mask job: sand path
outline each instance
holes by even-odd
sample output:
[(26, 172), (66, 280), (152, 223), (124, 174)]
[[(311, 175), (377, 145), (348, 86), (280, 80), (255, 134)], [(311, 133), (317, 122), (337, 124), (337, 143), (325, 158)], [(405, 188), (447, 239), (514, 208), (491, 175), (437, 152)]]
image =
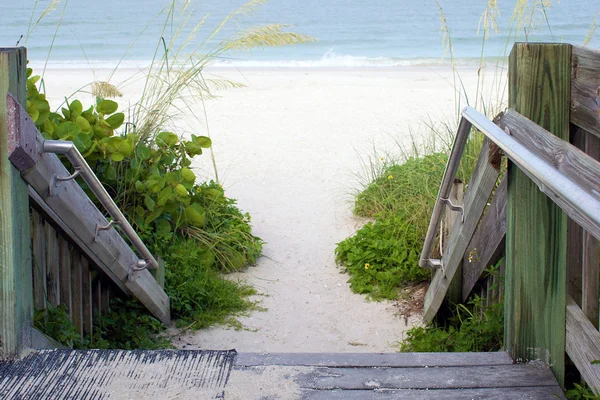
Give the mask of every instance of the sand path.
[(240, 331), (219, 327), (183, 335), (176, 343), (180, 348), (233, 349), (248, 352), (387, 352), (396, 350), (395, 345), (417, 318), (406, 321), (398, 315), (393, 302), (371, 302), (349, 290), (346, 275), (335, 265), (334, 254), (336, 243), (351, 235), (359, 226), (351, 214), (352, 188), (358, 186), (355, 174), (363, 168), (361, 160), (373, 155), (373, 148), (396, 150), (394, 140), (407, 141), (408, 126), (424, 116), (453, 110), (453, 95), (447, 80), (447, 71), (406, 69), (398, 71), (354, 70), (246, 70), (241, 72), (219, 71), (214, 73), (246, 82), (248, 87), (219, 93), (224, 97), (209, 104), (208, 112), (217, 160), (220, 166), (227, 195), (238, 199), (240, 207), (251, 214), (255, 233), (266, 241), (264, 255), (257, 265), (233, 277), (245, 280), (267, 296), (261, 300), (267, 312), (255, 312), (240, 321), (249, 329)]
[[(255, 234), (265, 239), (264, 255), (255, 266), (230, 278), (245, 280), (263, 294), (262, 305), (267, 311), (254, 313), (240, 320), (247, 330), (235, 330), (219, 327), (176, 336), (176, 346), (189, 349), (235, 349), (246, 352), (392, 352), (404, 333), (418, 318), (407, 321), (397, 315), (397, 309), (392, 302), (368, 302), (364, 296), (352, 293), (347, 284), (347, 275), (341, 272), (334, 259), (335, 244), (351, 235), (360, 225), (351, 215), (353, 196), (364, 161), (374, 154), (373, 148), (394, 152), (398, 149), (394, 141), (409, 141), (409, 127), (417, 128), (418, 122), (430, 116), (442, 120), (454, 110), (454, 97), (448, 68), (407, 67), (394, 69), (279, 69), (213, 70), (213, 74), (246, 83), (246, 88), (219, 91), (220, 98), (207, 104), (208, 119), (222, 182), (228, 196), (236, 198), (241, 209), (251, 214)], [(51, 104), (60, 104), (60, 94), (69, 94), (94, 78), (88, 70), (62, 70), (47, 71), (47, 90)], [(125, 88), (121, 105), (141, 92), (141, 81)], [(199, 173), (210, 175), (210, 157), (204, 156), (195, 166)], [(476, 74), (472, 72), (463, 76), (467, 86), (473, 87)], [(113, 83), (130, 76), (132, 71), (119, 71)], [(108, 72), (96, 70), (96, 79), (102, 79)], [(205, 128), (199, 127), (199, 133), (204, 134)]]

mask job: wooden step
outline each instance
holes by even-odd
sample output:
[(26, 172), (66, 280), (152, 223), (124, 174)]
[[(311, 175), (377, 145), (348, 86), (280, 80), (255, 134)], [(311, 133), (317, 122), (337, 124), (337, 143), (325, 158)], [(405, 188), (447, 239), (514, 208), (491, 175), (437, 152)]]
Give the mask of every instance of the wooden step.
[(565, 398), (547, 365), (540, 364), (513, 364), (507, 353), (404, 353), (382, 354), (356, 353), (238, 353), (234, 350), (217, 351), (201, 350), (188, 351), (180, 350), (140, 351), (108, 350), (50, 350), (33, 352), (21, 360), (0, 364), (0, 398), (5, 399), (215, 399), (247, 400), (272, 399), (377, 399), (532, 399)]

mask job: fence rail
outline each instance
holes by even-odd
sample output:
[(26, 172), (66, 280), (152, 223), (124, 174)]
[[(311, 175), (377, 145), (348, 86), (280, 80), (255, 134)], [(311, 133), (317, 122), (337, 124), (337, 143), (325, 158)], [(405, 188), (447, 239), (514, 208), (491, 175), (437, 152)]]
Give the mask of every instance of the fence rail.
[[(600, 334), (598, 330), (598, 301), (600, 266), (600, 98), (600, 51), (567, 45), (516, 43), (509, 59), (509, 105), (515, 108), (507, 111), (493, 123), (472, 109), (466, 107), (446, 170), (421, 257), (420, 265), (434, 268), (434, 275), (425, 300), (424, 322), (432, 320), (444, 302), (465, 302), (472, 293), (480, 294), (486, 304), (498, 302), (502, 295), (496, 275), (481, 279), (483, 270), (506, 256), (498, 271), (505, 276), (505, 347), (515, 360), (542, 359), (550, 364), (559, 382), (563, 382), (565, 350), (588, 383), (596, 391), (600, 390), (600, 366), (593, 361), (600, 359)], [(471, 123), (496, 145), (485, 142), (467, 191), (462, 221), (454, 226), (447, 245), (440, 260), (429, 260), (431, 249), (446, 200), (448, 182), (452, 182)], [(490, 154), (498, 146), (509, 160), (508, 172), (496, 187), (497, 175), (489, 175), (487, 185), (483, 185), (481, 170), (492, 166)], [(472, 203), (488, 203), (485, 213), (477, 207), (468, 208), (470, 197)], [(449, 288), (462, 286), (460, 299)], [(461, 259), (462, 269), (455, 265)]]

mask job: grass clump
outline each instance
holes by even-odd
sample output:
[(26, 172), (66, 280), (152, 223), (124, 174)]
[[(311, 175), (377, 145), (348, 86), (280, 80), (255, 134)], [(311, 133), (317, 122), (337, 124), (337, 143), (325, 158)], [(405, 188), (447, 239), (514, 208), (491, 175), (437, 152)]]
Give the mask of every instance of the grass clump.
[(400, 165), (391, 165), (384, 168), (376, 179), (371, 183), (356, 197), (354, 211), (356, 216), (376, 218), (368, 223), (353, 236), (339, 243), (336, 249), (336, 260), (346, 268), (350, 275), (349, 283), (352, 290), (358, 293), (367, 294), (374, 299), (395, 299), (402, 284), (413, 281), (422, 281), (428, 278), (428, 271), (418, 266), (418, 259), (441, 178), (443, 174), (447, 157), (439, 152), (420, 158), (412, 157)]
[(168, 247), (169, 252), (163, 256), (168, 267), (165, 272), (165, 291), (170, 296), (172, 317), (176, 319), (178, 325), (189, 329), (202, 329), (212, 325), (225, 323), (236, 327), (240, 327), (234, 317), (257, 308), (257, 304), (247, 298), (258, 293), (255, 289), (245, 284), (224, 279), (215, 267), (216, 259), (210, 248), (199, 244), (196, 240), (188, 238), (179, 238)]
[(465, 305), (461, 304), (456, 306), (453, 315), (446, 326), (437, 326), (433, 324), (426, 326), (416, 326), (409, 330), (405, 339), (400, 345), (400, 351), (405, 352), (488, 352), (501, 350), (503, 344), (504, 322), (503, 302), (491, 305), (484, 305), (480, 297), (476, 296)]

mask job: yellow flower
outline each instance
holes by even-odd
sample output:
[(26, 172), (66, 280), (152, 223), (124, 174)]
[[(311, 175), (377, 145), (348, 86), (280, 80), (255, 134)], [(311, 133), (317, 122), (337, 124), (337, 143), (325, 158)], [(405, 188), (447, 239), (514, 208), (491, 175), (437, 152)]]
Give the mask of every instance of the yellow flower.
[(388, 179), (391, 180), (393, 179), (393, 176), (392, 175), (388, 175)]
[(384, 159), (384, 157), (380, 157), (380, 161), (383, 161)]
[(370, 267), (370, 264), (369, 263), (365, 263), (364, 269), (365, 268), (367, 271)]

